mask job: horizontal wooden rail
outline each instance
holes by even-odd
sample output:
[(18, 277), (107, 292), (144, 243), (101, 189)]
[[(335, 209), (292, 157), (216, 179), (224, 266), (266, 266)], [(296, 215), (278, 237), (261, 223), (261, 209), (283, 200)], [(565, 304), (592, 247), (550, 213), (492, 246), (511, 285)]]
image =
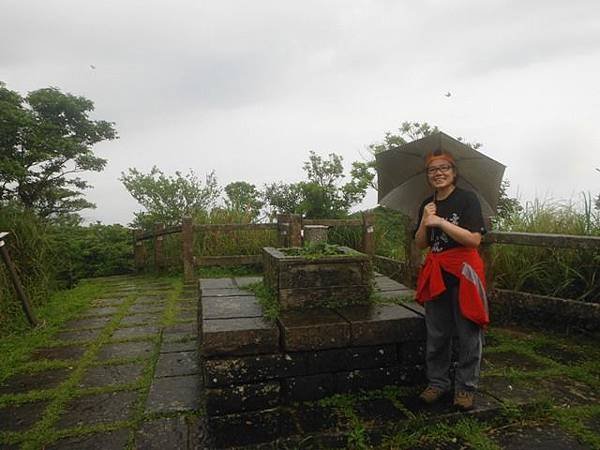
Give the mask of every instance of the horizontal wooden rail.
[(323, 225), (332, 227), (341, 226), (363, 226), (363, 219), (302, 219), (302, 225)]
[(177, 233), (181, 233), (182, 229), (182, 225), (177, 225), (175, 226), (169, 227), (159, 232), (151, 231), (147, 231), (141, 234), (135, 238), (136, 241), (140, 241), (145, 240), (152, 239), (155, 237), (168, 235)]
[(278, 226), (276, 223), (262, 223), (260, 224), (194, 224), (193, 227), (195, 231), (205, 230), (203, 231), (224, 231), (255, 230), (277, 230)]
[(509, 232), (493, 231), (486, 234), (483, 241), (484, 244), (505, 244), (546, 247), (555, 248), (587, 249), (600, 249), (600, 237), (552, 234), (517, 232)]
[(262, 264), (262, 255), (235, 255), (233, 256), (205, 256), (196, 258), (196, 265), (201, 267), (206, 266), (235, 266), (239, 265)]

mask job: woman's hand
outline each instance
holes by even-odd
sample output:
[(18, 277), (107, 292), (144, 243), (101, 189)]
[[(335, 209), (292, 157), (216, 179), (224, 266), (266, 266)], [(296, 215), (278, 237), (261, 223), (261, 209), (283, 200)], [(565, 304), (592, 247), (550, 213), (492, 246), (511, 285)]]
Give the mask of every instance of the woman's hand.
[(430, 202), (424, 206), (422, 220), (422, 224), (427, 227), (438, 227), (443, 219), (437, 216), (437, 208), (435, 202)]

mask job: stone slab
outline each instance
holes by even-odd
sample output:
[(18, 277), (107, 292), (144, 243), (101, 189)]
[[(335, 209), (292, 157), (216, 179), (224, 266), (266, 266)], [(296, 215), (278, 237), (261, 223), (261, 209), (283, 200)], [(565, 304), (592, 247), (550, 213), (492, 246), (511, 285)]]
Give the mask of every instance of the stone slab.
[(388, 277), (382, 276), (375, 276), (374, 279), (375, 289), (379, 291), (410, 291), (410, 289), (404, 285)]
[(92, 307), (85, 311), (85, 317), (110, 316), (115, 315), (119, 309), (118, 307), (110, 306), (100, 306), (98, 307)]
[(77, 319), (66, 322), (63, 326), (65, 329), (74, 330), (87, 329), (102, 328), (113, 319), (109, 316), (102, 317), (95, 317), (84, 319)]
[(84, 374), (79, 384), (80, 388), (99, 387), (120, 384), (129, 384), (134, 383), (140, 380), (144, 370), (144, 364), (140, 363), (131, 363), (127, 364), (97, 366), (88, 368)]
[(399, 361), (402, 365), (425, 364), (426, 340), (422, 340), (420, 341), (406, 342), (399, 345), (398, 357)]
[(191, 321), (189, 322), (183, 322), (177, 323), (164, 327), (163, 334), (187, 334), (193, 336), (198, 336), (198, 325), (197, 321)]
[(585, 450), (591, 448), (586, 445), (581, 443), (575, 438), (569, 435), (555, 426), (549, 425), (536, 425), (534, 426), (517, 426), (506, 428), (504, 426), (501, 432), (492, 432), (492, 438), (502, 449), (507, 450)]
[(400, 370), (398, 366), (368, 369), (361, 369), (336, 373), (335, 376), (335, 384), (337, 392), (345, 393), (352, 392), (356, 392), (362, 390), (368, 390), (379, 389), (387, 385), (397, 385), (400, 377)]
[(0, 383), (0, 394), (21, 393), (36, 390), (41, 390), (52, 389), (58, 386), (68, 378), (72, 372), (72, 368), (55, 368), (31, 373), (19, 373), (12, 376)]
[(165, 309), (165, 305), (159, 305), (147, 304), (143, 303), (141, 304), (136, 304), (132, 305), (129, 311), (132, 313), (157, 313), (161, 312)]
[(62, 346), (60, 347), (49, 347), (39, 348), (33, 351), (31, 355), (31, 360), (39, 360), (43, 359), (52, 360), (77, 360), (81, 358), (87, 349), (82, 346)]
[(211, 278), (209, 279), (203, 278), (199, 280), (199, 284), (202, 289), (230, 289), (238, 287), (232, 278)]
[(104, 360), (120, 358), (130, 358), (149, 357), (153, 350), (154, 346), (153, 342), (144, 341), (146, 342), (130, 342), (111, 344), (107, 344), (101, 347), (98, 353), (97, 358), (100, 360)]
[(377, 305), (354, 306), (335, 310), (351, 324), (351, 341), (353, 345), (372, 345), (419, 340), (425, 338), (425, 322), (423, 318), (412, 311), (400, 305)]
[(320, 432), (324, 430), (336, 428), (339, 424), (339, 419), (335, 410), (329, 407), (322, 406), (317, 403), (306, 403), (301, 408), (297, 408), (293, 414), (300, 429), (300, 434)]
[(190, 340), (181, 342), (163, 342), (160, 349), (160, 353), (164, 353), (181, 352), (198, 350), (199, 344), (197, 339)]
[(112, 392), (79, 397), (71, 400), (66, 404), (62, 414), (55, 426), (59, 429), (125, 420), (131, 419), (138, 396), (138, 392)]
[(289, 311), (283, 312), (280, 316), (279, 321), (282, 331), (284, 350), (291, 351), (316, 350), (330, 348), (336, 348), (348, 346), (350, 342), (350, 325), (347, 321), (331, 310), (323, 309), (310, 309), (302, 311)]
[(487, 351), (483, 357), (482, 362), (482, 370), (486, 370), (509, 367), (521, 370), (528, 371), (542, 370), (548, 367), (548, 366), (526, 355), (511, 351), (491, 352)]
[(282, 353), (270, 355), (259, 355), (235, 358), (219, 359), (208, 359), (204, 360), (204, 376), (205, 384), (210, 387), (231, 385), (236, 384), (251, 383), (259, 381), (301, 375), (306, 373), (306, 365), (305, 354), (301, 353), (283, 354)]
[(166, 296), (162, 295), (143, 295), (138, 297), (135, 301), (135, 304), (158, 304), (162, 307), (166, 302)]
[(386, 398), (374, 398), (360, 401), (353, 407), (360, 419), (364, 422), (379, 424), (384, 424), (387, 422), (398, 422), (402, 420), (409, 419), (405, 412), (395, 406), (394, 402)]
[(251, 411), (271, 408), (277, 406), (280, 401), (280, 383), (272, 381), (261, 383), (240, 385), (221, 388), (212, 388), (206, 390), (206, 409), (208, 414), (213, 416), (245, 411)]
[(157, 335), (160, 330), (157, 326), (139, 326), (135, 327), (120, 328), (115, 330), (110, 339), (116, 340), (125, 339), (136, 338), (144, 336), (153, 336)]
[(98, 338), (102, 330), (100, 329), (93, 329), (91, 330), (87, 330), (65, 331), (59, 332), (53, 336), (53, 339), (58, 341), (67, 342), (77, 341), (78, 342), (87, 342), (92, 341)]
[(202, 302), (202, 317), (205, 319), (223, 319), (249, 317), (260, 317), (263, 315), (261, 306), (255, 296), (247, 296), (243, 297), (237, 296), (232, 296), (228, 297), (203, 297)]
[(188, 376), (157, 378), (153, 379), (149, 394), (146, 403), (146, 413), (164, 413), (194, 411), (199, 410), (200, 392), (201, 387), (199, 375), (190, 375)]
[(282, 381), (283, 395), (287, 401), (315, 401), (331, 395), (337, 392), (336, 385), (336, 380), (334, 374), (330, 373), (320, 374), (287, 378)]
[(261, 318), (240, 318), (238, 319), (215, 319), (203, 321), (203, 338), (204, 354), (208, 356), (221, 355), (238, 355), (268, 353), (272, 353), (278, 350), (279, 338), (279, 331), (276, 325)]
[(89, 450), (122, 450), (127, 447), (130, 433), (128, 429), (119, 429), (119, 430), (87, 434), (83, 436), (74, 437), (61, 439), (46, 447), (47, 450), (80, 450), (84, 449)]
[(109, 306), (116, 307), (121, 305), (125, 302), (125, 298), (123, 297), (101, 297), (103, 298), (98, 298), (92, 301), (91, 304), (95, 307), (104, 307)]
[(254, 294), (250, 291), (238, 288), (231, 288), (227, 289), (223, 288), (213, 289), (208, 289), (202, 288), (202, 297), (217, 297), (240, 296), (253, 296)]
[(243, 288), (256, 283), (263, 281), (263, 277), (261, 276), (252, 276), (248, 277), (238, 277), (234, 278), (235, 283), (239, 288)]
[(120, 323), (121, 326), (126, 326), (155, 325), (159, 323), (162, 317), (162, 314), (148, 314), (145, 313), (141, 314), (137, 314), (128, 316), (123, 318)]
[(283, 311), (288, 310), (323, 307), (323, 305), (333, 303), (347, 305), (367, 303), (370, 295), (370, 286), (366, 285), (335, 285), (324, 287), (295, 288), (291, 289), (279, 289), (279, 302)]
[(290, 414), (275, 408), (261, 411), (240, 413), (226, 415), (209, 417), (209, 429), (216, 448), (224, 448), (251, 445), (275, 440), (279, 437), (297, 433), (297, 429)]
[(324, 350), (313, 352), (308, 352), (305, 354), (307, 369), (306, 373), (310, 374), (341, 371), (365, 368), (381, 367), (394, 365), (398, 363), (396, 345), (381, 345), (383, 346), (357, 347)]
[(146, 450), (154, 450), (177, 449), (187, 450), (202, 449), (208, 448), (204, 442), (206, 436), (202, 434), (202, 429), (201, 418), (190, 416), (179, 416), (170, 418), (160, 418), (143, 422), (139, 429), (135, 435), (135, 449)]
[(154, 377), (160, 377), (179, 376), (195, 374), (199, 373), (198, 353), (195, 351), (187, 351), (189, 352), (166, 353), (161, 353), (158, 360), (155, 370)]
[(49, 403), (48, 401), (35, 401), (37, 402), (26, 403), (18, 405), (9, 405), (0, 407), (0, 432), (5, 432), (9, 431), (18, 432), (22, 432), (29, 429), (40, 419)]

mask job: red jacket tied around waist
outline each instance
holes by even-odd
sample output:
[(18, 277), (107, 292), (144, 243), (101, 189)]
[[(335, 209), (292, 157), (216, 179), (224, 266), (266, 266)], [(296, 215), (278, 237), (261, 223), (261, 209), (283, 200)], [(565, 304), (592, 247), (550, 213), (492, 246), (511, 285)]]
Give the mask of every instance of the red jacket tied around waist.
[(462, 315), (480, 326), (486, 326), (489, 322), (489, 316), (485, 286), (484, 268), (483, 261), (475, 248), (457, 247), (437, 253), (429, 252), (419, 273), (417, 284), (416, 300), (422, 304), (427, 301), (433, 300), (444, 292), (446, 288), (442, 274), (442, 269), (459, 279), (459, 304)]

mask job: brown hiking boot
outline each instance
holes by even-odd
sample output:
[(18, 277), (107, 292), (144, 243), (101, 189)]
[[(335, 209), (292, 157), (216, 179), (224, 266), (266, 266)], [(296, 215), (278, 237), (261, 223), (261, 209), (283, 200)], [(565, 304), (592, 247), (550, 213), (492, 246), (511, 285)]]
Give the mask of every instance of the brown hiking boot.
[(427, 404), (432, 404), (436, 402), (448, 392), (434, 386), (429, 386), (418, 396), (422, 401)]
[(474, 409), (474, 392), (470, 391), (456, 391), (454, 398), (454, 406), (458, 408), (463, 411), (468, 411)]

